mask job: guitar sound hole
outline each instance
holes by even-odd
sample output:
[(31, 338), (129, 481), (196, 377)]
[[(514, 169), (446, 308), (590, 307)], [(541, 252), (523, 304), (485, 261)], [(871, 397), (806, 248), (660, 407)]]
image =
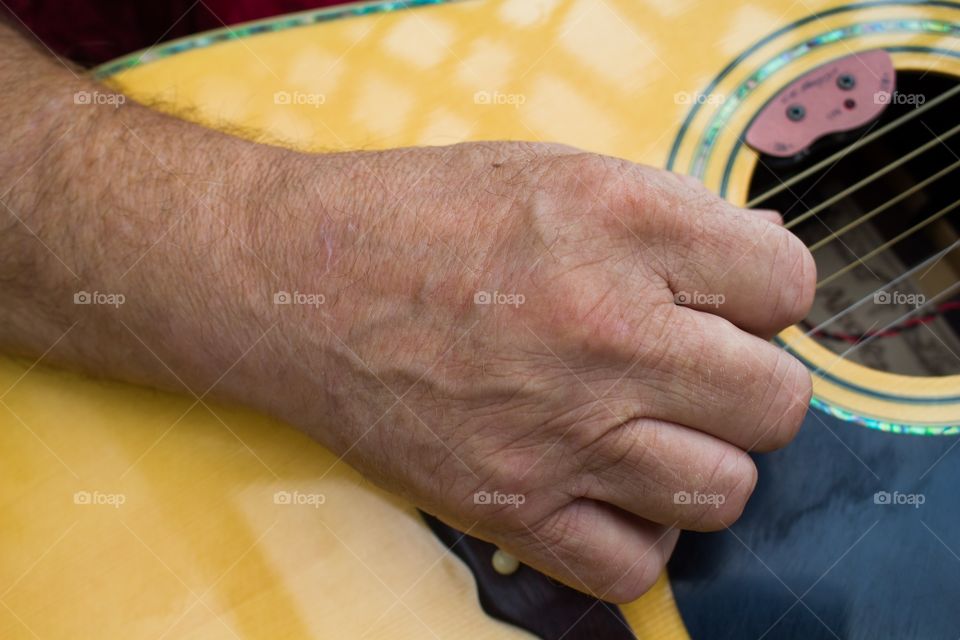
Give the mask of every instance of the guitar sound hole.
[[(960, 90), (931, 107), (930, 102), (958, 86), (956, 77), (903, 71), (897, 73), (897, 91), (880, 118), (861, 129), (820, 140), (802, 156), (786, 160), (763, 155), (751, 179), (749, 200), (778, 187), (782, 190), (759, 205), (781, 211), (796, 234), (813, 250), (818, 270), (818, 291), (812, 312), (799, 327), (825, 347), (843, 357), (875, 369), (910, 375), (946, 375), (960, 373), (960, 191)], [(917, 113), (866, 143), (868, 137), (913, 112)], [(817, 166), (843, 149), (844, 156)], [(808, 210), (820, 208), (814, 216), (803, 216)]]

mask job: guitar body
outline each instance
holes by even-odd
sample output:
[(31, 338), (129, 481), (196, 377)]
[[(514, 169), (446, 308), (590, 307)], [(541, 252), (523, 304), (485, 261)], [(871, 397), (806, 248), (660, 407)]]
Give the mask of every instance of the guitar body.
[[(460, 2), (374, 3), (280, 18), (159, 46), (97, 69), (97, 75), (134, 99), (192, 121), (264, 142), (320, 152), (503, 139), (551, 140), (695, 175), (709, 187), (740, 205), (763, 196), (864, 134), (866, 125), (850, 130), (854, 138), (826, 137), (808, 153), (788, 161), (750, 145), (762, 112), (796, 79), (857, 52), (886, 50), (900, 86), (945, 95), (960, 70), (960, 2), (906, 2), (593, 0), (481, 0)], [(372, 486), (329, 452), (292, 429), (243, 409), (196, 406), (189, 398), (88, 378), (15, 359), (0, 359), (0, 637), (301, 638), (522, 638), (530, 635), (483, 612), (472, 572), (429, 530), (413, 507)], [(620, 610), (639, 638), (947, 638), (960, 632), (960, 609), (951, 602), (960, 591), (960, 439), (960, 352), (951, 315), (937, 314), (893, 339), (872, 334), (863, 350), (819, 326), (883, 285), (856, 268), (818, 296), (810, 327), (792, 327), (777, 338), (814, 372), (815, 405), (794, 445), (756, 458), (761, 480), (743, 518), (726, 533), (683, 535), (669, 569), (651, 592)], [(914, 258), (886, 252), (869, 265), (893, 277), (926, 260), (939, 283), (928, 298), (957, 281), (953, 218), (944, 216)], [(821, 275), (836, 271), (851, 258), (832, 245), (816, 254)], [(797, 194), (811, 206), (843, 188), (827, 178)], [(882, 242), (897, 232), (865, 226), (851, 242)], [(954, 102), (951, 111), (913, 119), (913, 126), (957, 120)], [(891, 122), (918, 105), (890, 105), (882, 117)], [(833, 175), (855, 183), (855, 169), (839, 166)], [(884, 308), (879, 327), (893, 323), (900, 311)], [(797, 228), (819, 242), (824, 229)]]

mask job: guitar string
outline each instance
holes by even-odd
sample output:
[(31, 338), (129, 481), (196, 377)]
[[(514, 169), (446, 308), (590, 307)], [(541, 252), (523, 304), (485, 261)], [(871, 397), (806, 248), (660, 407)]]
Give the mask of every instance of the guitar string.
[[(905, 280), (927, 266), (938, 261), (960, 245), (960, 238), (945, 248), (930, 256), (908, 270), (809, 330), (802, 336), (808, 338), (847, 315), (873, 298), (879, 293)], [(857, 226), (866, 222), (885, 210), (950, 172), (960, 167), (960, 159), (912, 187), (891, 200), (877, 207), (809, 247), (812, 252), (818, 249)], [(887, 243), (859, 260), (868, 260), (890, 246), (932, 221), (936, 217), (940, 217), (957, 206), (956, 201)], [(818, 284), (818, 288), (841, 274), (837, 272)], [(845, 266), (845, 272), (854, 268), (860, 261)], [(897, 324), (899, 320), (885, 328), (881, 332)]]
[(913, 159), (920, 154), (948, 139), (960, 131), (960, 123), (941, 136), (936, 137), (881, 169), (857, 182), (827, 199), (796, 217), (785, 224), (785, 229), (791, 229), (801, 223), (863, 187)]
[(875, 208), (808, 247), (811, 252), (818, 250), (830, 242), (871, 219), (882, 212), (947, 174), (960, 167), (960, 159), (898, 195), (894, 198)]
[(847, 358), (853, 351), (866, 345), (879, 337), (885, 332), (909, 319), (912, 316), (932, 303), (937, 302), (943, 297), (960, 287), (960, 280), (944, 289), (934, 296), (929, 298), (909, 311), (883, 327), (864, 340), (856, 343), (846, 350), (838, 355), (838, 360)]
[(857, 260), (845, 266), (819, 281), (815, 287), (819, 289), (839, 277), (853, 269), (857, 266), (863, 264), (885, 250), (950, 212), (960, 206), (960, 198), (925, 219), (904, 231), (867, 253), (866, 255), (858, 257)]
[(937, 262), (952, 251), (960, 247), (960, 239), (957, 239), (945, 248), (930, 256), (884, 285), (867, 294), (849, 306), (843, 309), (806, 332), (803, 337), (808, 338), (832, 324), (869, 301), (875, 299), (876, 296), (890, 287), (900, 283), (929, 265)]
[[(795, 218), (784, 226), (788, 229), (792, 228), (907, 162), (960, 132), (960, 123), (942, 135), (931, 140), (874, 173), (841, 191)], [(895, 197), (854, 220), (808, 247), (811, 252), (823, 247), (847, 232), (866, 222), (958, 167), (960, 159)], [(816, 288), (821, 288), (858, 266), (866, 262), (895, 244), (955, 209), (960, 204), (958, 200), (876, 248), (818, 282)], [(876, 138), (890, 130), (917, 116), (920, 109), (915, 110), (832, 156), (844, 155)], [(788, 187), (792, 181), (788, 180), (779, 187), (751, 200), (746, 206), (751, 206)], [(960, 84), (924, 105), (928, 109), (960, 91)], [(794, 180), (804, 174), (808, 175), (826, 163), (822, 161), (790, 180)]]
[[(916, 108), (878, 130), (865, 136), (849, 146), (833, 154), (746, 203), (745, 208), (753, 208), (834, 162), (841, 160), (848, 155), (960, 93), (960, 84), (938, 96), (921, 107)], [(812, 245), (809, 250), (814, 251), (867, 221), (946, 174), (960, 165), (958, 161), (884, 204), (879, 206)], [(937, 261), (960, 245), (959, 239), (946, 248), (934, 254), (879, 288), (810, 330), (803, 337), (809, 337), (863, 305), (873, 296), (891, 286), (905, 280), (930, 263)], [(895, 163), (861, 181), (788, 223), (785, 228), (791, 228), (880, 177), (932, 147), (938, 140), (934, 138)], [(851, 264), (817, 284), (818, 289), (831, 281), (881, 252), (956, 207), (960, 200), (947, 207)], [(903, 321), (931, 302), (960, 285), (959, 281), (933, 298), (882, 329), (881, 333)], [(866, 340), (857, 343), (840, 355), (841, 358), (848, 356), (851, 352), (876, 338), (876, 334)], [(952, 136), (960, 127), (952, 128), (946, 137)]]
[(752, 199), (745, 204), (744, 208), (753, 208), (777, 194), (834, 162), (841, 160), (850, 153), (868, 144), (879, 137), (933, 108), (952, 97), (960, 92), (960, 85), (957, 85), (921, 106), (914, 109), (897, 119), (875, 131), (859, 139), (852, 144), (822, 160), (764, 193)]

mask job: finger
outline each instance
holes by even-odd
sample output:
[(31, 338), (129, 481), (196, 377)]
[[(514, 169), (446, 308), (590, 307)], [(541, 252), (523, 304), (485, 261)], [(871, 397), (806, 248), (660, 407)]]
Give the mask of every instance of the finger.
[(738, 329), (726, 320), (714, 315), (680, 307), (669, 307), (664, 331), (654, 350), (641, 356), (647, 359), (648, 366), (633, 368), (643, 374), (629, 379), (638, 392), (650, 397), (650, 387), (656, 389), (644, 415), (691, 427), (726, 441), (744, 450), (769, 451), (786, 445), (796, 434), (807, 411), (812, 391), (809, 370), (784, 351), (757, 337)]
[[(708, 199), (717, 200), (717, 196), (710, 191), (699, 178), (690, 175), (674, 173), (670, 174), (676, 177), (686, 186), (693, 190), (700, 197)], [(783, 225), (783, 220), (782, 216), (778, 211), (771, 209), (757, 208), (744, 210), (747, 211), (777, 225)]]
[(739, 518), (756, 483), (757, 469), (748, 454), (727, 442), (684, 426), (656, 420), (632, 420), (609, 431), (581, 453), (587, 498), (611, 503), (634, 514), (661, 524), (676, 525), (683, 529), (706, 531), (728, 527)]
[[(658, 171), (622, 160), (579, 156), (565, 163), (568, 171), (576, 171), (576, 183), (587, 186), (592, 198), (604, 203), (602, 209), (614, 214), (604, 219), (617, 232), (626, 231), (634, 260), (611, 262), (627, 265), (626, 276), (635, 278), (637, 261), (643, 262), (645, 276), (652, 270), (671, 289), (676, 303), (718, 315), (757, 335), (771, 336), (804, 318), (811, 307), (815, 288), (816, 270), (812, 256), (800, 240), (781, 225), (770, 221), (770, 212), (756, 213), (734, 207), (710, 192), (694, 178), (664, 171)], [(649, 286), (648, 278), (640, 277), (641, 286)]]
[(620, 603), (632, 601), (650, 589), (664, 569), (677, 541), (679, 530), (650, 522), (608, 504), (586, 499), (579, 499), (562, 508), (543, 521), (527, 528), (521, 543), (504, 547), (526, 563), (574, 588), (604, 600)]
[(783, 218), (779, 211), (767, 209), (748, 209), (747, 211), (762, 218), (763, 219), (774, 224), (781, 226), (783, 225)]
[(661, 247), (662, 262), (666, 267), (661, 274), (675, 294), (675, 303), (724, 317), (743, 329), (764, 336), (771, 336), (804, 318), (811, 307), (815, 290), (816, 268), (811, 254), (800, 240), (781, 225), (770, 221), (770, 213), (760, 213), (737, 209), (709, 196), (700, 195), (696, 198), (680, 199), (667, 245)]

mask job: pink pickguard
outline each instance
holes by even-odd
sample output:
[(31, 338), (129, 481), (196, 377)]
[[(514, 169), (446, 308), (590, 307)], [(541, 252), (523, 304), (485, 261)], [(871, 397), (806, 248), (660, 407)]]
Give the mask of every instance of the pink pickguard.
[[(831, 61), (798, 78), (774, 97), (753, 121), (746, 135), (746, 143), (755, 150), (777, 157), (790, 157), (799, 153), (823, 136), (860, 127), (879, 116), (889, 103), (895, 87), (895, 72), (891, 58), (886, 51), (879, 49), (854, 54)], [(839, 87), (836, 79), (845, 73), (855, 78), (855, 86), (847, 91)], [(806, 112), (802, 120), (794, 121), (788, 117), (787, 112), (793, 105), (799, 105)]]

